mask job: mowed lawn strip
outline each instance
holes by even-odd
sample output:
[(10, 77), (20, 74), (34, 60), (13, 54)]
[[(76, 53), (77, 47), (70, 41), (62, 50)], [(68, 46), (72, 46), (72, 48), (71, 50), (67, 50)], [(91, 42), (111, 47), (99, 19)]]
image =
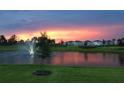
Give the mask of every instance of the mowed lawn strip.
[[(95, 82), (101, 83), (114, 82), (114, 83), (119, 82), (124, 83), (124, 68), (118, 67), (120, 68), (106, 67), (81, 67), (65, 66), (61, 66), (43, 65), (0, 65), (0, 82), (11, 83), (40, 83), (44, 82), (53, 83), (72, 83)], [(40, 69), (41, 70), (48, 70), (52, 72), (52, 74), (48, 76), (36, 76), (32, 75), (33, 72)]]

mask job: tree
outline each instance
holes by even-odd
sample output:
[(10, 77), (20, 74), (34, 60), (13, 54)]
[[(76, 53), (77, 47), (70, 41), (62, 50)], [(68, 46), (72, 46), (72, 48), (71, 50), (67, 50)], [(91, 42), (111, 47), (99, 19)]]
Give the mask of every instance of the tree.
[[(34, 39), (34, 40), (38, 41), (37, 42), (35, 46), (36, 50), (36, 53), (40, 56), (41, 56), (42, 59), (46, 59), (44, 58), (49, 57), (51, 52), (50, 49), (51, 42), (50, 41), (52, 40), (48, 39), (48, 38), (47, 34), (44, 32), (40, 34), (42, 35), (36, 39), (38, 40)], [(35, 71), (36, 72), (31, 73), (34, 75), (40, 76), (44, 76), (52, 74), (52, 72), (48, 70), (46, 70), (43, 66), (41, 67), (40, 68), (40, 69)], [(41, 68), (42, 68), (43, 69), (41, 69)]]
[(17, 42), (17, 36), (15, 35), (13, 35), (8, 39), (8, 43), (11, 44), (16, 44)]
[(104, 38), (102, 42), (105, 47), (106, 40), (105, 42)]
[(88, 44), (88, 42), (86, 40), (84, 43), (84, 46), (87, 46)]
[(120, 46), (124, 45), (123, 44), (121, 39), (118, 39), (118, 45)]
[(48, 39), (48, 37), (46, 33), (44, 32), (40, 34), (42, 35), (39, 37), (38, 37), (37, 41), (38, 39), (38, 43), (36, 43), (36, 48), (39, 55), (43, 58), (50, 56), (51, 51), (50, 50), (50, 46), (51, 42), (50, 44), (50, 39)]
[(22, 40), (18, 41), (18, 44), (24, 44), (25, 43), (24, 40), (20, 39)]
[(64, 41), (62, 39), (60, 42), (60, 45), (63, 45), (64, 43)]
[(39, 39), (36, 37), (34, 37), (30, 40), (33, 41), (33, 40), (36, 41)]
[(54, 46), (55, 44), (55, 39), (48, 39), (49, 44), (50, 46)]
[(7, 41), (4, 35), (0, 35), (0, 45), (7, 44)]

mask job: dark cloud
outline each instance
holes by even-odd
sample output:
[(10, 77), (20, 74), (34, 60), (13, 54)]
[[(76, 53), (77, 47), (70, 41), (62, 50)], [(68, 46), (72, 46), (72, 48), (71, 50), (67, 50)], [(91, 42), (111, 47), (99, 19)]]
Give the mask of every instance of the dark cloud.
[[(69, 10), (61, 11), (63, 10), (58, 11), (52, 10), (41, 10), (35, 11), (37, 10), (31, 11), (23, 11), (5, 10), (1, 10), (0, 13), (0, 33), (6, 33), (11, 32), (22, 31), (26, 30), (29, 31), (37, 29), (44, 29), (50, 27), (48, 28), (57, 27), (62, 27), (60, 28), (69, 27), (91, 27), (95, 26), (99, 27), (104, 26), (102, 27), (107, 26), (119, 25), (123, 26), (124, 24), (124, 11), (101, 11), (96, 11), (78, 10), (80, 11), (74, 10)], [(123, 29), (121, 27), (121, 33), (124, 33)]]

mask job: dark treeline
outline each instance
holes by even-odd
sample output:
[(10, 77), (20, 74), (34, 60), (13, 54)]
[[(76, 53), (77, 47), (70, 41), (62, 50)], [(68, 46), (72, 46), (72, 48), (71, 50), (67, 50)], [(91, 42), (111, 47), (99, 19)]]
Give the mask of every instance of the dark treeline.
[(12, 35), (9, 39), (5, 39), (7, 38), (3, 35), (0, 35), (0, 45), (10, 45), (17, 44), (18, 43), (17, 38), (17, 36), (16, 35)]
[[(0, 45), (11, 45), (22, 44), (26, 44), (24, 43), (29, 42), (33, 40), (34, 40), (38, 42), (39, 42), (39, 40), (41, 37), (34, 37), (30, 40), (28, 39), (25, 41), (21, 39), (22, 40), (18, 40), (18, 38), (15, 34), (13, 35), (8, 39), (3, 35), (0, 35)], [(47, 38), (49, 37), (45, 34), (47, 33), (41, 33), (42, 37), (45, 37), (44, 38), (49, 44), (49, 45), (53, 46), (51, 45), (55, 45), (55, 40), (53, 39)], [(42, 41), (42, 43), (43, 43), (43, 42)]]
[[(3, 35), (0, 35), (0, 45), (13, 45), (20, 44), (24, 44), (28, 41), (30, 40), (28, 40), (24, 41), (25, 40), (18, 40), (18, 38), (15, 34), (13, 35), (8, 39), (5, 39), (7, 38)], [(53, 39), (47, 38), (49, 37), (44, 35), (48, 35), (46, 33), (42, 33), (40, 34), (44, 37), (48, 37), (46, 38), (45, 38), (47, 42), (48, 42), (50, 46), (57, 45), (56, 43), (55, 45), (55, 40)], [(119, 38), (121, 39), (117, 39), (118, 45), (120, 46), (124, 46), (124, 38)], [(33, 37), (31, 40), (31, 41), (33, 40), (40, 41), (38, 40), (42, 37)], [(64, 42), (65, 41), (60, 41), (60, 43), (58, 43), (58, 45), (62, 45)], [(115, 39), (114, 38), (114, 40), (115, 40)], [(104, 43), (104, 40), (103, 41)], [(42, 43), (43, 43), (43, 42), (42, 41)]]
[(123, 46), (124, 46), (124, 38), (120, 38), (122, 39), (118, 39), (118, 45)]

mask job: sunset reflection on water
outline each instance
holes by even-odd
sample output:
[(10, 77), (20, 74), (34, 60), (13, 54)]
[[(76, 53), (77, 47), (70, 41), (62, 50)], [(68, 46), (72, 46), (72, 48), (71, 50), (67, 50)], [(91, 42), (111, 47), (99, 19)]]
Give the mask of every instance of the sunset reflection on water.
[(33, 58), (29, 55), (24, 53), (12, 52), (2, 52), (4, 53), (0, 53), (0, 64), (45, 64), (56, 65), (73, 66), (85, 66), (89, 67), (91, 66), (108, 67), (117, 67), (124, 66), (124, 54), (105, 53), (89, 53), (73, 52), (56, 52), (52, 53), (51, 57), (44, 59), (42, 59), (42, 58), (38, 56), (34, 56)]
[(72, 52), (58, 52), (54, 53), (52, 57), (45, 60), (40, 61), (36, 61), (35, 61), (37, 65), (37, 62), (39, 63), (38, 64), (42, 63), (45, 64), (60, 65), (64, 65), (79, 66), (115, 66), (113, 67), (118, 66), (124, 66), (122, 65), (124, 62), (124, 55), (120, 54), (103, 53), (88, 53)]

